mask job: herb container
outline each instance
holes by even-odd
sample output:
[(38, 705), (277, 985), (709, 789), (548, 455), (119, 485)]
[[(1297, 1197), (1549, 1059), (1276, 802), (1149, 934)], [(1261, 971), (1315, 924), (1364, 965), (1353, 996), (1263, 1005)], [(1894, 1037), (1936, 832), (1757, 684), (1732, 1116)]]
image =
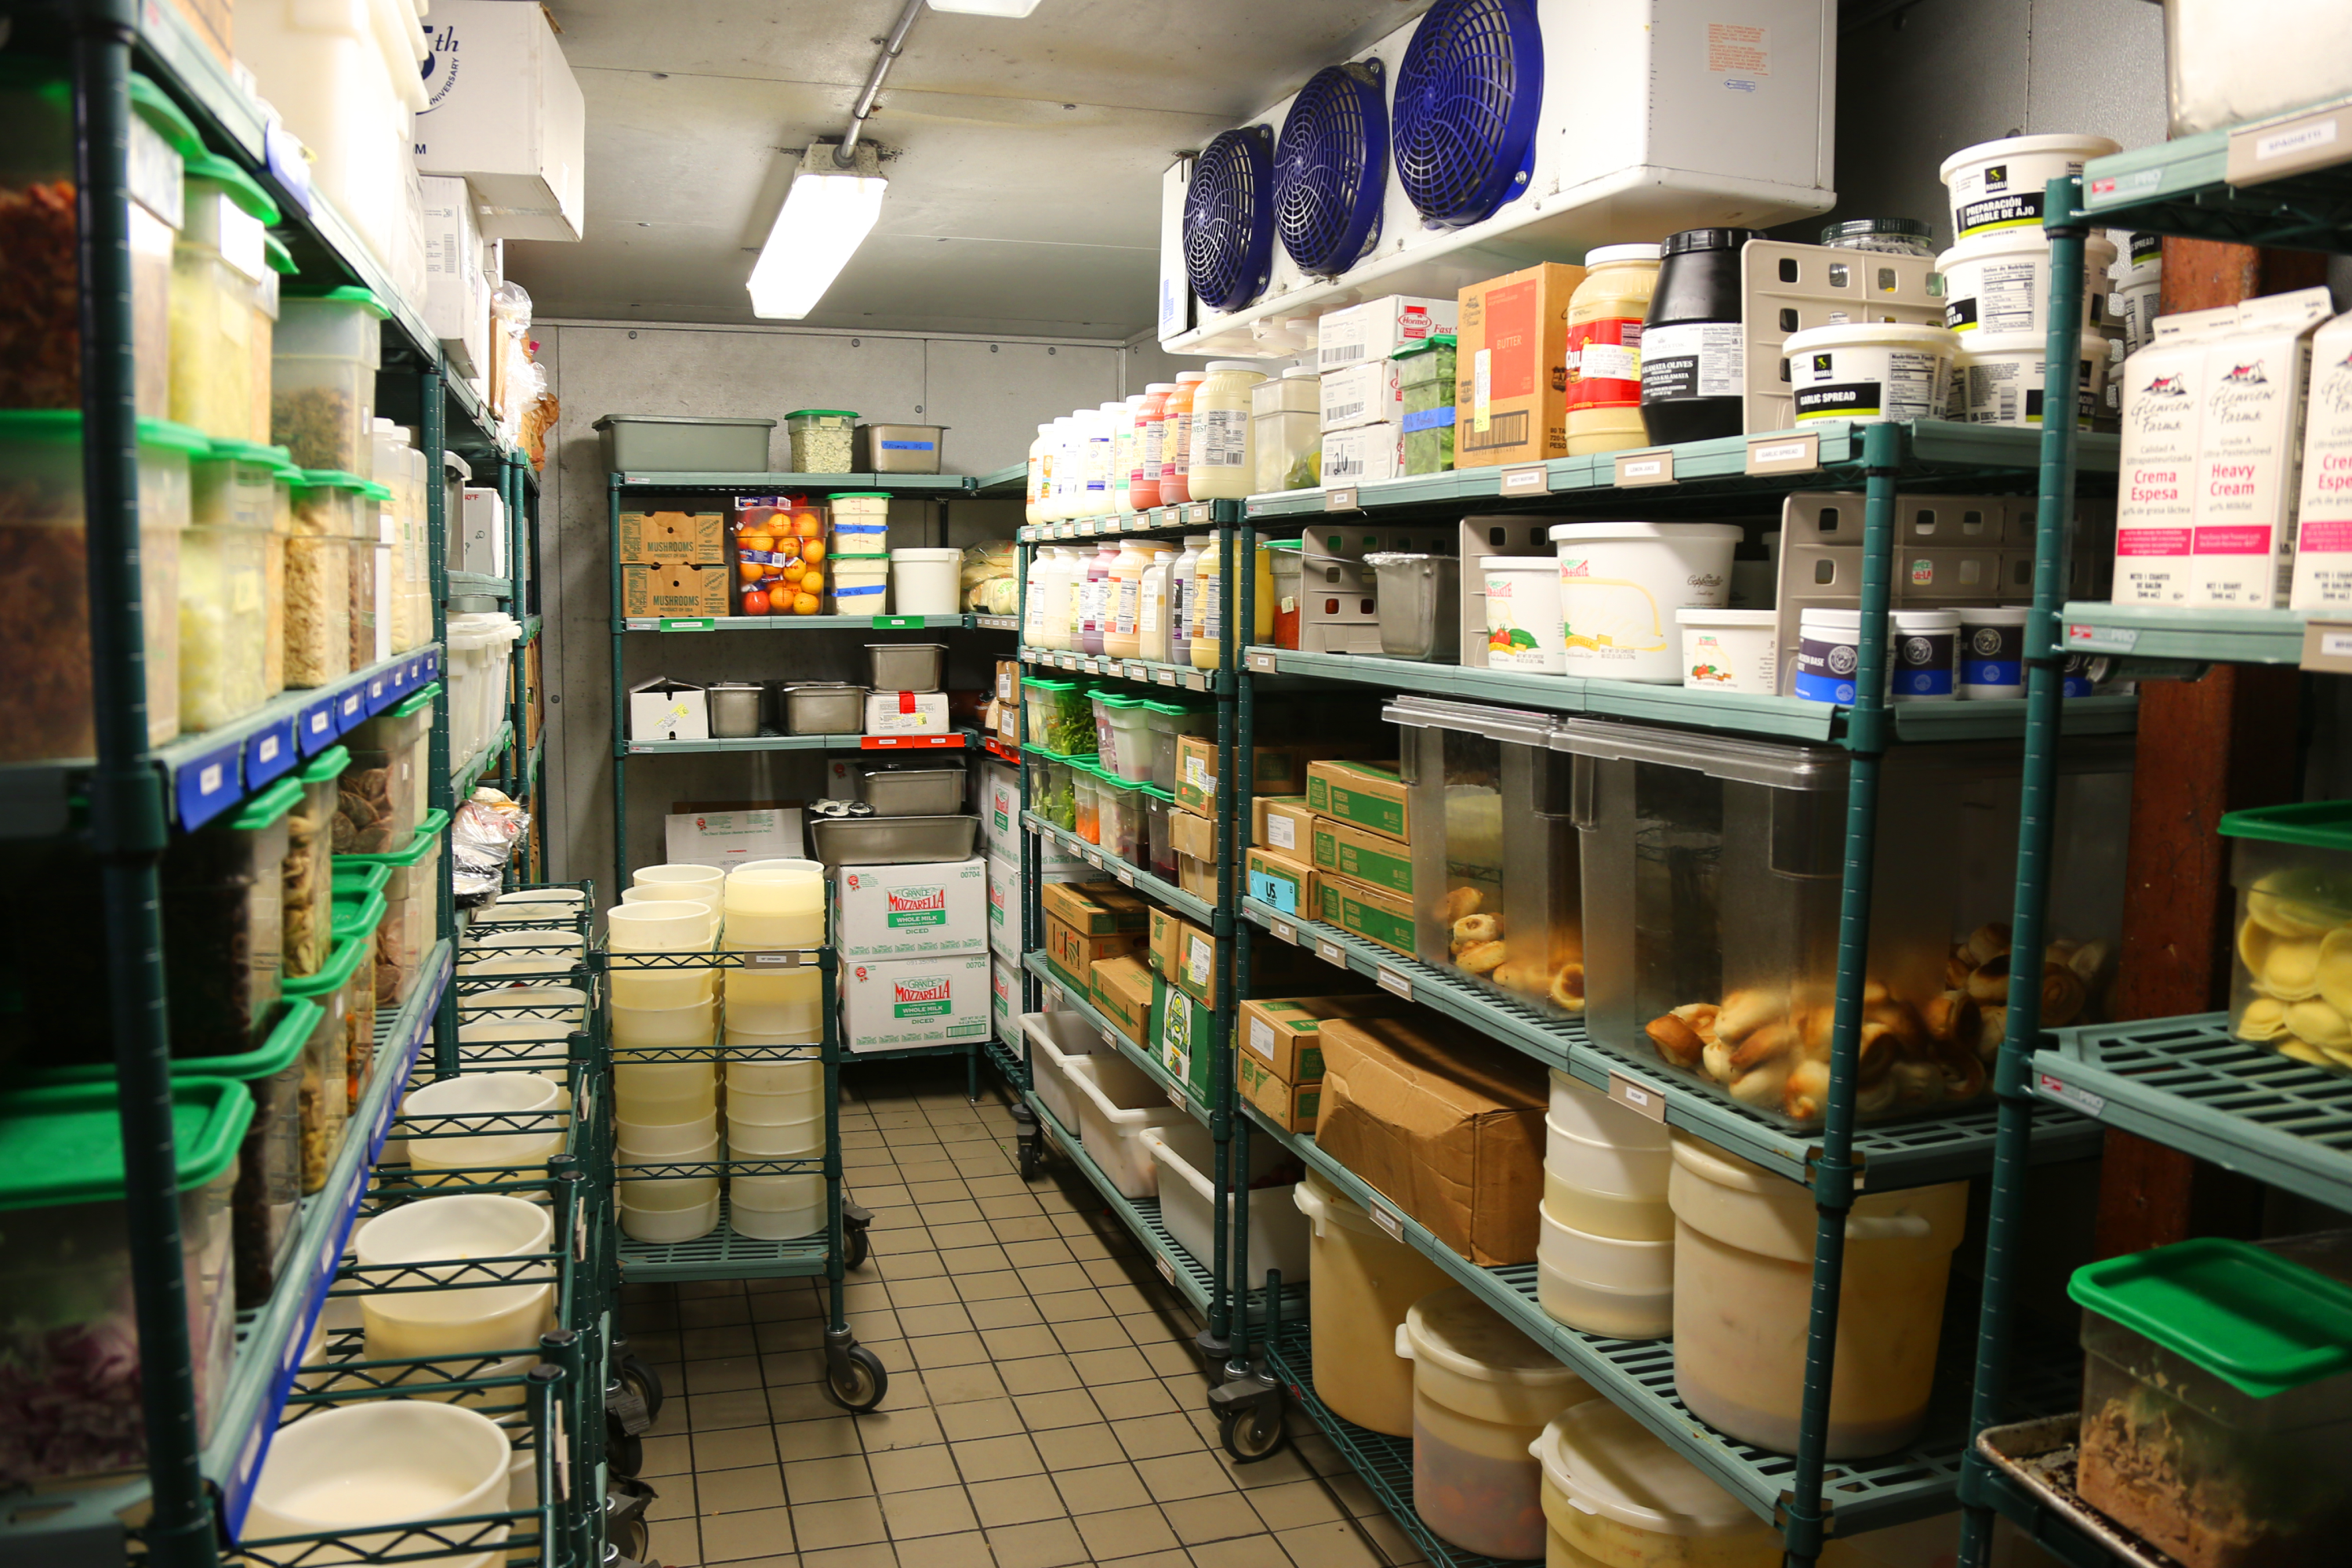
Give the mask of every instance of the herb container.
[(369, 482), (345, 470), (305, 470), (293, 493), (293, 531), (289, 542), (286, 580), (286, 678), (289, 687), (315, 688), (333, 683), (350, 673), (350, 580), (353, 518)]
[(289, 841), (289, 816), (302, 797), (299, 781), (284, 778), (257, 795), (238, 812), (173, 838), (163, 859), (159, 880), (173, 1053), (189, 1058), (236, 1056), (253, 1048), (282, 987), (282, 869)]
[(834, 474), (852, 472), (854, 433), (858, 415), (852, 411), (804, 409), (786, 415), (792, 472), (801, 474)]
[(1395, 353), (1402, 403), (1405, 473), (1414, 475), (1449, 471), (1454, 468), (1456, 400), (1456, 339), (1452, 334), (1436, 334)]
[(372, 428), (375, 376), (381, 362), (381, 324), (389, 312), (367, 289), (346, 286), (316, 297), (282, 297), (273, 352), (271, 443), (288, 447), (293, 462), (303, 468), (350, 473), (363, 480), (373, 478)]
[(299, 1125), (300, 1189), (306, 1196), (321, 1191), (341, 1142), (350, 1110), (345, 1026), (347, 999), (343, 984), (329, 973), (286, 981), (286, 995), (309, 1005), (314, 1012), (299, 1057), (298, 1113)]
[(350, 761), (348, 751), (337, 744), (320, 753), (292, 777), (299, 799), (287, 819), (288, 839), (283, 862), (284, 946), (286, 976), (295, 978), (318, 973), (326, 964), (331, 944), (332, 839), (340, 776)]
[(206, 453), (192, 458), (192, 524), (182, 539), (179, 605), (181, 718), (184, 730), (215, 729), (266, 701), (268, 631), (266, 595), (269, 531), (274, 521), (277, 460), (273, 449), (241, 441), (214, 441)]

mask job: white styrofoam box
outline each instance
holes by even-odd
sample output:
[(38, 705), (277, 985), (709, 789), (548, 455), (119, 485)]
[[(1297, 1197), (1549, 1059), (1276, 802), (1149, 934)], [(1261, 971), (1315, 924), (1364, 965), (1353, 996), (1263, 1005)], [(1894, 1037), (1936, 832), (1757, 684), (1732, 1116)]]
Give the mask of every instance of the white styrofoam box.
[(709, 740), (707, 694), (704, 687), (658, 677), (630, 689), (628, 739), (635, 740)]
[(1382, 482), (1405, 474), (1402, 424), (1388, 422), (1327, 433), (1323, 439), (1318, 481), (1326, 488)]
[(424, 80), (428, 105), (415, 117), (417, 167), (427, 174), (464, 176), (480, 199), (480, 230), (494, 237), (571, 241), (580, 239), (583, 217), (584, 108), (580, 90), (541, 7), (502, 0), (436, 0), (425, 22), (431, 39)]
[[(1022, 952), (1022, 878), (1018, 844), (1014, 844), (1010, 858), (991, 855), (988, 860), (988, 917), (990, 946), (998, 952), (1017, 959)], [(1047, 884), (1074, 882), (1099, 879), (1100, 872), (1079, 858), (1056, 852), (1048, 847), (1042, 858), (1043, 881)]]
[(1001, 763), (984, 763), (979, 771), (981, 833), (991, 856), (1018, 857), (1022, 837), (1020, 774), (1015, 769)]
[(1022, 1005), (1022, 973), (1016, 963), (998, 958), (992, 963), (992, 1022), (993, 1037), (1012, 1045), (1019, 1039), (1017, 1020)]
[(507, 523), (503, 499), (495, 488), (468, 486), (463, 489), (462, 523), (457, 570), (503, 577), (508, 575)]
[(724, 869), (753, 860), (803, 858), (802, 811), (799, 807), (773, 806), (710, 811), (675, 812), (665, 816), (665, 860), (669, 864), (703, 866)]
[(457, 375), (470, 378), (488, 371), (488, 296), (482, 268), (482, 245), (468, 188), (462, 177), (425, 176), (420, 178), (424, 206), (426, 282), (422, 309), (426, 326), (441, 342)]
[(841, 971), (843, 1037), (852, 1052), (888, 1051), (986, 1037), (989, 1030), (992, 1002), (991, 958), (985, 952), (908, 959), (847, 962)]
[(1942, 326), (1947, 322), (1940, 291), (1930, 292), (1935, 274), (1933, 258), (1754, 239), (1741, 247), (1745, 366), (1744, 429), (1750, 434), (1790, 428), (1794, 423), (1793, 395), (1780, 351), (1788, 337), (1800, 331), (1832, 324), (1893, 322)]
[(843, 958), (887, 958), (982, 952), (988, 946), (987, 861), (977, 857), (966, 861), (838, 868), (832, 879), (833, 941)]
[(1321, 429), (1326, 433), (1375, 424), (1401, 422), (1403, 415), (1398, 365), (1391, 359), (1365, 361), (1341, 370), (1327, 372), (1320, 377)]
[(1327, 374), (1364, 362), (1386, 360), (1402, 348), (1424, 341), (1431, 336), (1455, 332), (1458, 322), (1458, 301), (1455, 297), (1432, 298), (1393, 295), (1325, 313), (1317, 322), (1317, 367)]
[(865, 733), (871, 735), (940, 734), (949, 730), (949, 700), (946, 692), (930, 693), (873, 691), (866, 697)]

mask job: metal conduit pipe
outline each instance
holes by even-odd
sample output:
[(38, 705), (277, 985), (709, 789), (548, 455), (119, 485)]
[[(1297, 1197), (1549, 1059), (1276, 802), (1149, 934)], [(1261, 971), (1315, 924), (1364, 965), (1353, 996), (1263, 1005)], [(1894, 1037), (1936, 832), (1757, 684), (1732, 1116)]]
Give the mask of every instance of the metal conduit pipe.
[(834, 160), (838, 167), (848, 168), (855, 166), (855, 152), (889, 68), (901, 53), (909, 30), (926, 5), (926, 0), (908, 0), (885, 40), (854, 106), (848, 128), (840, 144), (834, 149)]

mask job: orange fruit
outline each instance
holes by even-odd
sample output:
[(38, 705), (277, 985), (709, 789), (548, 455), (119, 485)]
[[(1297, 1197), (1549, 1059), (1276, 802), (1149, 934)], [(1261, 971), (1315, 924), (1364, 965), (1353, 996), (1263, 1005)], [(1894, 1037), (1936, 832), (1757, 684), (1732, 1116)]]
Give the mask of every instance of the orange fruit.
[(824, 524), (821, 516), (814, 511), (799, 511), (792, 516), (792, 529), (794, 535), (803, 539), (822, 538), (824, 532)]
[(801, 591), (807, 594), (821, 594), (824, 590), (824, 576), (820, 571), (813, 568), (806, 570), (799, 581)]
[(761, 563), (747, 561), (739, 563), (739, 574), (741, 581), (747, 584), (756, 584), (763, 575), (765, 569)]
[(782, 570), (782, 579), (789, 583), (800, 583), (808, 569), (797, 559), (787, 563)]
[(826, 551), (825, 542), (820, 538), (812, 538), (802, 542), (799, 548), (799, 554), (805, 563), (813, 565), (824, 560)]
[(748, 616), (764, 616), (770, 613), (771, 602), (767, 595), (755, 588), (744, 593), (741, 601), (741, 614)]
[(772, 535), (764, 531), (746, 531), (739, 533), (738, 542), (740, 549), (763, 552), (772, 550), (774, 542)]
[(813, 616), (818, 613), (821, 602), (816, 595), (804, 591), (796, 595), (793, 604), (793, 614)]

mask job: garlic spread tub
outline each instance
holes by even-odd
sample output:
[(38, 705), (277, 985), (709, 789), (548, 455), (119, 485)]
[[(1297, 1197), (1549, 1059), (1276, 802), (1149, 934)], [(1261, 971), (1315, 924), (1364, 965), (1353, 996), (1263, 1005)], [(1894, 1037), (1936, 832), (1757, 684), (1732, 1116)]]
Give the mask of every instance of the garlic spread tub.
[(1906, 323), (1873, 322), (1830, 325), (1793, 333), (1781, 347), (1793, 393), (1796, 424), (1836, 418), (1873, 421), (1927, 419), (1940, 416), (1948, 385), (1949, 363), (1958, 351), (1958, 337), (1947, 328)]
[(2072, 133), (2011, 137), (1967, 147), (1947, 158), (1938, 172), (1949, 193), (1954, 234), (1958, 239), (2005, 228), (2041, 227), (2046, 186), (2050, 180), (2080, 174), (2086, 160), (2119, 153), (2119, 143), (2102, 137)]
[[(2052, 248), (2040, 228), (2002, 230), (1961, 241), (1937, 258), (1937, 268), (1944, 277), (1946, 324), (1974, 346), (2043, 347), (2048, 332)], [(2086, 337), (2094, 327), (2097, 300), (2106, 292), (2108, 271), (2116, 260), (2116, 245), (2102, 237), (2086, 237), (2082, 320)]]
[(1485, 581), (1488, 668), (1559, 674), (1565, 668), (1557, 557), (1484, 557), (1478, 563)]

